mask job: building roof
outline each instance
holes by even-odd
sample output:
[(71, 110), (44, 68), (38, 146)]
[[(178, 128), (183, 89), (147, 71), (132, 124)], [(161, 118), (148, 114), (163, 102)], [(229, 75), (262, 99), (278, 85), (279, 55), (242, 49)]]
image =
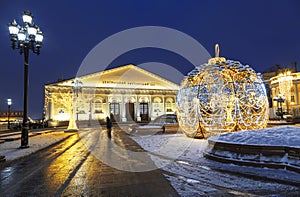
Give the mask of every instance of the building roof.
[(48, 84), (45, 86), (56, 86), (71, 87), (73, 86), (72, 82), (76, 79), (80, 80), (84, 87), (97, 87), (125, 89), (150, 89), (173, 90), (180, 90), (178, 85), (159, 76), (150, 72), (140, 68), (132, 64), (122, 66), (115, 68), (99, 72), (81, 76), (76, 78), (72, 78), (54, 83)]

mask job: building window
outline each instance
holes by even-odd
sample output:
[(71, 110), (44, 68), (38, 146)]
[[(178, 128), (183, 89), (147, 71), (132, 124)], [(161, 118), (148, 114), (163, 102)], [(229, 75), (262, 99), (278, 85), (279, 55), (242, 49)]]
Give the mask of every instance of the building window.
[(148, 120), (148, 103), (140, 103), (140, 116), (142, 121), (144, 121)]
[(96, 101), (95, 104), (95, 113), (103, 113), (102, 108), (102, 102), (100, 101)]
[(110, 103), (110, 117), (113, 122), (118, 122), (120, 119), (120, 114), (119, 116), (120, 112), (120, 107), (119, 103)]
[(119, 103), (111, 103), (110, 106), (110, 110), (111, 114), (116, 115), (120, 114), (119, 113)]
[(166, 108), (166, 112), (170, 112), (168, 113), (173, 112), (173, 108), (172, 110), (173, 106), (174, 101), (172, 97), (171, 99), (170, 97), (166, 99), (166, 103), (165, 104)]
[(140, 114), (145, 115), (143, 114), (148, 114), (148, 103), (141, 103), (140, 106)]
[(291, 102), (295, 102), (295, 99), (293, 94), (291, 97)]

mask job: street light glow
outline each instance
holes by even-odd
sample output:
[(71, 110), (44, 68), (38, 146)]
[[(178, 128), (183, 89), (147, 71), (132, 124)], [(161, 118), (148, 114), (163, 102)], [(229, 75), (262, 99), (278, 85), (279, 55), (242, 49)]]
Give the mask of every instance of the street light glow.
[(26, 37), (24, 30), (21, 29), (18, 33), (18, 39), (21, 41), (25, 41)]
[(18, 25), (14, 19), (9, 25), (9, 31), (11, 35), (17, 35), (19, 30), (18, 27)]
[(7, 103), (9, 107), (10, 106), (12, 105), (12, 100), (11, 99), (7, 99)]
[(37, 32), (36, 26), (32, 24), (28, 26), (27, 31), (29, 36), (36, 36)]
[(24, 24), (25, 23), (32, 23), (32, 19), (33, 17), (30, 11), (28, 10), (24, 11), (24, 12), (22, 16)]
[(36, 41), (41, 43), (43, 40), (43, 33), (41, 31), (37, 31), (36, 38), (35, 36)]

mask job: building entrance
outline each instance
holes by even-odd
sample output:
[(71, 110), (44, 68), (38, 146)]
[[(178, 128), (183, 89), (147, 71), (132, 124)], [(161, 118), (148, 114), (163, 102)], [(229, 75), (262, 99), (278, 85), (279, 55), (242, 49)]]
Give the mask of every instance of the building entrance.
[(126, 117), (127, 121), (134, 121), (134, 103), (126, 103), (125, 107), (126, 109)]
[(110, 117), (112, 122), (118, 122), (120, 119), (120, 107), (119, 103), (110, 103)]
[(140, 116), (142, 121), (148, 121), (148, 110), (149, 112), (148, 107), (148, 103), (140, 103)]

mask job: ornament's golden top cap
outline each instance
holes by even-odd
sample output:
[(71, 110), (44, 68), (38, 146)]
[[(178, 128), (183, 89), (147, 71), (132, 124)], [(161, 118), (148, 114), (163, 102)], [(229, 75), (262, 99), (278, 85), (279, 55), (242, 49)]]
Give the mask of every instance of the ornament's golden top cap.
[(215, 57), (210, 59), (209, 59), (208, 63), (211, 64), (216, 64), (218, 62), (224, 62), (227, 60), (223, 57), (219, 57), (220, 51), (219, 46), (217, 43), (215, 46)]

